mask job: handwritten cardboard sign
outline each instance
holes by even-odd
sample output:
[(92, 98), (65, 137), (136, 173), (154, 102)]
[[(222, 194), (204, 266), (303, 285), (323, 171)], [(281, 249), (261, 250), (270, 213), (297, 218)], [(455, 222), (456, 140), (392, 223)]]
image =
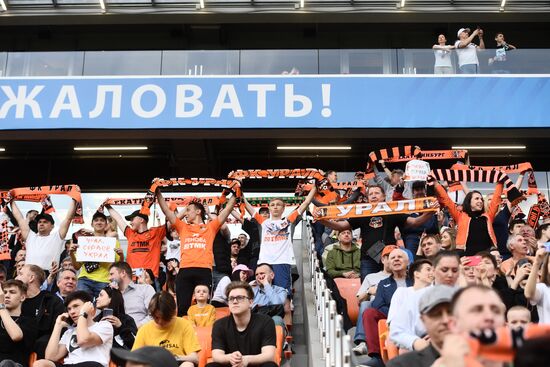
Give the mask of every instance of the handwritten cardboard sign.
[(430, 166), (428, 162), (420, 160), (412, 160), (407, 163), (404, 176), (404, 181), (426, 181), (427, 177), (430, 172)]
[(80, 236), (78, 239), (78, 248), (76, 254), (76, 258), (78, 262), (109, 262), (111, 263), (115, 261), (115, 254), (114, 250), (116, 243), (116, 238), (112, 237), (96, 237)]

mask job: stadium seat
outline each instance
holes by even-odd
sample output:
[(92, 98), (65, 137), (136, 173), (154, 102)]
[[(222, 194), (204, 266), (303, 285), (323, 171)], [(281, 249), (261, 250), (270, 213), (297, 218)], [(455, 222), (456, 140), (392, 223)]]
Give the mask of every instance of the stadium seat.
[(274, 361), (279, 367), (281, 363), (281, 359), (283, 351), (283, 329), (281, 325), (276, 325), (276, 348), (275, 359)]
[(230, 314), (229, 309), (229, 307), (218, 307), (220, 308), (216, 308), (216, 320), (217, 320), (224, 317), (229, 315)]
[(32, 367), (33, 363), (37, 360), (37, 354), (34, 352), (32, 352), (29, 357), (29, 366)]
[(355, 324), (357, 321), (359, 310), (359, 306), (356, 295), (361, 285), (361, 279), (333, 278), (337, 286), (341, 296), (346, 300), (347, 304), (347, 309), (348, 315), (352, 323)]
[(383, 319), (378, 322), (379, 341), (380, 345), (381, 355), (385, 364), (389, 360), (399, 355), (399, 350), (396, 345), (391, 342), (389, 338), (389, 331), (386, 319)]
[(212, 355), (212, 327), (210, 326), (208, 327), (194, 327), (198, 339), (201, 347), (201, 351), (199, 353), (199, 367), (204, 367), (209, 359)]
[(379, 320), (378, 325), (379, 341), (380, 349), (380, 353), (381, 357), (385, 364), (389, 360), (388, 355), (388, 351), (386, 345), (386, 340), (388, 340), (389, 332), (386, 321), (386, 319), (381, 319), (383, 320)]

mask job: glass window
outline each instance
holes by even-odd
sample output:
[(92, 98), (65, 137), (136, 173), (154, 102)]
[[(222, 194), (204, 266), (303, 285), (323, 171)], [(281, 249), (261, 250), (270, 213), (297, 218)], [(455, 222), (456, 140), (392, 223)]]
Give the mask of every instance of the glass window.
[(89, 51), (85, 53), (84, 75), (160, 75), (161, 65), (161, 55), (162, 51)]
[(83, 60), (84, 52), (13, 52), (8, 54), (7, 63), (7, 76), (75, 76), (82, 75)]
[(318, 50), (241, 50), (241, 74), (269, 75), (292, 74), (318, 74)]
[(6, 67), (7, 53), (5, 52), (0, 52), (0, 77), (2, 76), (6, 76)]
[(163, 75), (239, 75), (239, 50), (232, 51), (163, 51), (162, 70)]
[(319, 50), (319, 57), (320, 74), (390, 74), (395, 73), (396, 61), (395, 50), (372, 49), (364, 50), (343, 50)]

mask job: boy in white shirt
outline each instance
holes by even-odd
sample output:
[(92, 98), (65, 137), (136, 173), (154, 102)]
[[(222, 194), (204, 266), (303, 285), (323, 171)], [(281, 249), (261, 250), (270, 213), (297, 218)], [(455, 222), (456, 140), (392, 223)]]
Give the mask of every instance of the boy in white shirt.
[[(60, 315), (57, 319), (45, 352), (46, 359), (39, 360), (34, 363), (32, 367), (108, 367), (110, 359), (110, 351), (112, 346), (113, 326), (107, 321), (94, 322), (95, 311), (91, 295), (83, 291), (77, 291), (68, 295), (65, 300), (67, 312)], [(61, 332), (64, 327), (68, 329), (61, 336)], [(64, 359), (63, 364), (55, 362)]]

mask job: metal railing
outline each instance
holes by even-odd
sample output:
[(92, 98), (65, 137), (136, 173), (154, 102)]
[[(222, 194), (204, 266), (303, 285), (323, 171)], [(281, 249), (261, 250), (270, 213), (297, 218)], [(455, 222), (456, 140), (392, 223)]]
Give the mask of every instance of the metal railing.
[(319, 334), (323, 353), (322, 358), (325, 362), (325, 367), (351, 367), (351, 337), (347, 335), (343, 326), (343, 317), (337, 313), (336, 303), (331, 296), (331, 292), (328, 288), (322, 272), (319, 270), (320, 266), (316, 253), (311, 223), (308, 219), (305, 226), (306, 237), (304, 240), (307, 245), (311, 278), (312, 291), (314, 295), (315, 305), (315, 310)]

